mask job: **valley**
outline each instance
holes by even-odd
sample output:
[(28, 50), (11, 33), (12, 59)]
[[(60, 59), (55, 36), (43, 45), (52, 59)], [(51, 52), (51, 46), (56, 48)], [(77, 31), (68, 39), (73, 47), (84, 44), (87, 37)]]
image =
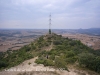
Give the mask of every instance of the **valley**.
[[(4, 52), (8, 50), (17, 50), (21, 48), (23, 46), (28, 44), (32, 42), (36, 39), (42, 35), (47, 34), (48, 30), (46, 29), (14, 29), (16, 30), (12, 29), (10, 30), (0, 30), (0, 52)], [(100, 36), (94, 35), (91, 33), (93, 35), (86, 34), (85, 32), (81, 33), (77, 32), (74, 30), (63, 30), (65, 29), (60, 30), (59, 28), (59, 30), (53, 29), (55, 30), (51, 30), (54, 32), (63, 36), (63, 37), (67, 37), (72, 39), (75, 40), (80, 40), (81, 42), (89, 47), (90, 47), (96, 50), (100, 49)]]

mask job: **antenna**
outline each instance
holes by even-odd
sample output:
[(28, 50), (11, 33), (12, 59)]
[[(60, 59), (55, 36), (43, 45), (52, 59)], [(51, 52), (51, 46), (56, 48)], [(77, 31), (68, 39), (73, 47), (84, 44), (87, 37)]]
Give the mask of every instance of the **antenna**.
[(49, 19), (49, 34), (51, 34), (51, 14), (50, 12)]

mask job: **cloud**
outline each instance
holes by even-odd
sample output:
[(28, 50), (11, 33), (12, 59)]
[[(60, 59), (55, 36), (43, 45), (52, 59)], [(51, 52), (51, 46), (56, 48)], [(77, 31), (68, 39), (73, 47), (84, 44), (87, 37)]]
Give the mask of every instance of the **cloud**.
[[(48, 25), (49, 15), (51, 11), (52, 17), (52, 28), (87, 28), (96, 27), (100, 27), (100, 21), (99, 23), (100, 17), (100, 0), (0, 0), (0, 28), (5, 28), (9, 27), (9, 28), (13, 26), (14, 29), (14, 27), (17, 28), (48, 28)], [(29, 25), (30, 27), (26, 26)]]

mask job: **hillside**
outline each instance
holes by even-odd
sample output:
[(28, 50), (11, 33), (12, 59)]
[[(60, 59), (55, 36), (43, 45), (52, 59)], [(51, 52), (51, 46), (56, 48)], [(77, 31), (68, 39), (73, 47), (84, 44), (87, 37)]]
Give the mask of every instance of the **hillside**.
[[(0, 52), (0, 69), (3, 70), (3, 69), (13, 67), (18, 65), (22, 63), (23, 61), (28, 60), (35, 57), (37, 57), (39, 58), (35, 60), (35, 63), (39, 64), (43, 64), (45, 66), (50, 66), (57, 69), (62, 69), (67, 71), (68, 72), (72, 71), (69, 69), (73, 66), (76, 68), (81, 69), (94, 71), (98, 73), (100, 73), (100, 51), (98, 50), (96, 51), (90, 48), (83, 44), (79, 41), (70, 39), (68, 38), (64, 38), (60, 35), (54, 34), (51, 35), (44, 35), (40, 37), (33, 42), (32, 42), (28, 45), (24, 46), (18, 50), (14, 51), (10, 50), (6, 52)], [(91, 73), (88, 74), (91, 75), (92, 75), (92, 71)], [(29, 62), (28, 64), (30, 65), (31, 63)], [(99, 75), (97, 74), (95, 73), (95, 75)], [(78, 74), (81, 75), (83, 74)], [(69, 67), (70, 65), (71, 67)], [(85, 73), (84, 75), (86, 75)]]

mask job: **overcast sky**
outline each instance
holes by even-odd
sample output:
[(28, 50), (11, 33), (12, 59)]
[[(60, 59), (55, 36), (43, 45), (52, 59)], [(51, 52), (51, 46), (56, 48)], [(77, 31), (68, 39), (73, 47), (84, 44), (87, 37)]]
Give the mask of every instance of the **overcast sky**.
[(52, 16), (52, 28), (55, 29), (75, 29), (84, 28), (82, 29), (89, 28), (100, 28), (100, 0), (0, 0), (0, 29), (3, 28), (9, 28), (20, 29), (48, 29), (49, 21), (49, 16), (50, 12)]

